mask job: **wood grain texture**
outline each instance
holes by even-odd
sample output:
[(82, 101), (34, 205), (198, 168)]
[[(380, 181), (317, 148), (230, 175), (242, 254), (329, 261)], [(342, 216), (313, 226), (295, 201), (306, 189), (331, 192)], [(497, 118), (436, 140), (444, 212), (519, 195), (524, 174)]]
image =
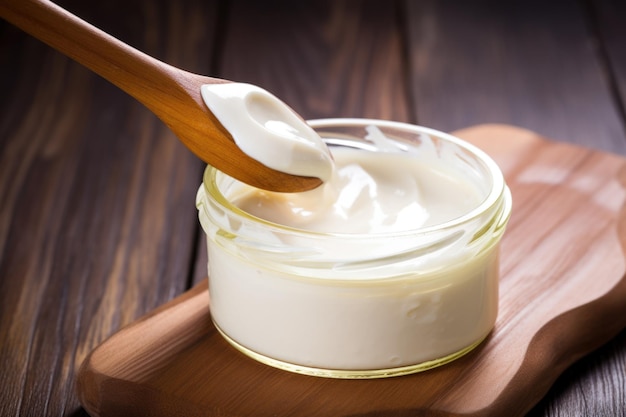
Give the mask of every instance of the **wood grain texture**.
[[(65, 415), (78, 408), (73, 381), (78, 367), (88, 352), (114, 331), (186, 289), (198, 216), (193, 203), (202, 164), (176, 140), (162, 124), (129, 96), (41, 44), (3, 23), (2, 34), (11, 62), (3, 61), (3, 79), (13, 80), (13, 85), (3, 84), (0, 154), (0, 357), (1, 415)], [(199, 40), (210, 54), (212, 34), (181, 31), (190, 18), (211, 21), (214, 11), (198, 2), (194, 7), (171, 14), (147, 1), (130, 4), (138, 13), (120, 17), (117, 9), (104, 3), (87, 7), (84, 2), (66, 2), (70, 8), (109, 25), (106, 29), (149, 52), (168, 57), (173, 62), (206, 70), (207, 61), (194, 50), (163, 48), (169, 43), (197, 48)], [(155, 32), (136, 31), (133, 17), (140, 13)]]
[(412, 86), (419, 123), (446, 131), (481, 123), (508, 123), (529, 128), (550, 137), (624, 154), (626, 150), (622, 120), (613, 103), (610, 83), (604, 75), (581, 2), (562, 0), (551, 1), (533, 0), (496, 1), (486, 0), (467, 2), (451, 0), (427, 0), (418, 2), (406, 2)]
[[(330, 117), (372, 117), (402, 121), (408, 121), (407, 99), (402, 64), (400, 30), (396, 21), (396, 10), (393, 2), (381, 7), (378, 1), (337, 2), (332, 0), (295, 2), (284, 0), (257, 2), (235, 0), (231, 2), (228, 15), (230, 19), (225, 36), (220, 68), (221, 77), (255, 83), (275, 93), (307, 119)], [(242, 61), (240, 55), (246, 53), (246, 61)], [(254, 33), (264, 35), (252, 38)]]
[(336, 380), (292, 374), (257, 363), (230, 347), (211, 325), (206, 282), (178, 300), (119, 332), (94, 351), (86, 361), (79, 378), (79, 395), (92, 416), (169, 416), (176, 410), (183, 410), (185, 415), (227, 416), (318, 415), (349, 416), (462, 416), (522, 416), (542, 397), (559, 374), (573, 362), (610, 339), (626, 326), (626, 257), (624, 251), (626, 227), (626, 159), (565, 144), (544, 141), (532, 132), (501, 125), (492, 125), (463, 130), (458, 135), (479, 145), (494, 157), (504, 171), (514, 199), (513, 215), (502, 242), (499, 316), (493, 333), (475, 352), (445, 366), (410, 376), (375, 380)]
[[(66, 8), (152, 56), (193, 72), (255, 82), (279, 94), (306, 117), (362, 116), (419, 122), (446, 130), (484, 122), (518, 123), (551, 137), (624, 153), (624, 47), (624, 4), (619, 0), (472, 2), (446, 0), (435, 2), (320, 1), (189, 0), (181, 1), (112, 0), (101, 2), (58, 0)], [(129, 97), (0, 20), (0, 197), (0, 358), (0, 416), (83, 415), (72, 388), (77, 365), (87, 352), (122, 325), (189, 288), (184, 281), (191, 268), (196, 281), (206, 275), (206, 256), (198, 230), (193, 199), (203, 165), (172, 138), (162, 125)], [(544, 399), (529, 413), (533, 416), (626, 416), (626, 334), (625, 330), (606, 345), (567, 368)], [(286, 31), (275, 23), (279, 18), (294, 16)], [(133, 148), (131, 157), (119, 157), (129, 143)], [(146, 201), (133, 193), (140, 189), (152, 196)]]
[(589, 6), (589, 18), (596, 37), (596, 46), (603, 59), (607, 60), (603, 62), (606, 67), (607, 76), (611, 78), (613, 85), (616, 103), (616, 108), (621, 112), (622, 120), (625, 118), (626, 96), (626, 48), (623, 47), (626, 40), (626, 5), (623, 1), (615, 0), (591, 0)]

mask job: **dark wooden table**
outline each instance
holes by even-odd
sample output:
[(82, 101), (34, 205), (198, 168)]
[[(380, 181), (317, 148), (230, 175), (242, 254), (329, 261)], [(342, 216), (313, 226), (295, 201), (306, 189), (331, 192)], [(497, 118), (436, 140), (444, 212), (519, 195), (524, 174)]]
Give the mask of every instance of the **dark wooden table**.
[[(416, 1), (198, 1), (112, 0), (94, 2), (62, 0), (62, 5), (90, 22), (155, 57), (194, 72), (258, 84), (281, 97), (305, 117), (369, 117), (413, 122), (447, 131), (487, 122), (515, 124), (555, 139), (626, 155), (626, 2), (619, 0), (546, 1), (542, 0), (485, 1), (420, 0)], [(206, 257), (193, 199), (204, 167), (152, 114), (116, 88), (3, 21), (0, 25), (0, 384), (0, 416), (84, 416), (75, 394), (75, 373), (88, 352), (124, 325), (190, 288), (206, 275)], [(626, 330), (614, 340), (570, 367), (529, 415), (536, 416), (623, 416), (626, 402)]]

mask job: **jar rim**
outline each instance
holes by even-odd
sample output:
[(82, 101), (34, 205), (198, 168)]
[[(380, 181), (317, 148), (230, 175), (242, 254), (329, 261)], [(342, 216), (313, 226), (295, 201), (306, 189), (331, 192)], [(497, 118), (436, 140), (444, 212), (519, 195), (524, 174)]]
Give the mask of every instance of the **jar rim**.
[(485, 152), (478, 147), (453, 135), (427, 127), (409, 123), (368, 118), (325, 118), (306, 120), (313, 129), (332, 127), (364, 127), (372, 125), (379, 127), (400, 129), (430, 135), (450, 142), (471, 153), (486, 167), (492, 181), (491, 189), (481, 203), (466, 213), (457, 217), (441, 223), (423, 227), (398, 231), (351, 233), (323, 232), (293, 227), (270, 221), (253, 215), (231, 203), (224, 195), (217, 184), (217, 174), (228, 176), (208, 164), (203, 175), (203, 188), (206, 194), (211, 196), (223, 209), (244, 219), (284, 233), (295, 234), (312, 237), (330, 237), (341, 239), (358, 239), (366, 237), (392, 238), (418, 234), (426, 234), (458, 227), (475, 219), (491, 210), (501, 199), (506, 194), (507, 190), (503, 174), (496, 162)]

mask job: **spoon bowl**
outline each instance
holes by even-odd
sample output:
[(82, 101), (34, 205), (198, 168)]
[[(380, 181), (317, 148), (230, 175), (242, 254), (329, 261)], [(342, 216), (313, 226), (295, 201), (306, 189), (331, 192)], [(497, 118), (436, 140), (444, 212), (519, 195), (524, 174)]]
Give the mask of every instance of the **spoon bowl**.
[(245, 154), (237, 145), (232, 136), (208, 109), (201, 96), (201, 86), (207, 84), (225, 83), (230, 81), (195, 74), (164, 63), (124, 43), (47, 0), (1, 0), (0, 5), (0, 14), (4, 19), (93, 71), (114, 84), (142, 103), (166, 124), (179, 139), (200, 159), (232, 177), (255, 187), (277, 192), (296, 192), (312, 189), (322, 184), (319, 178), (292, 175), (272, 169)]

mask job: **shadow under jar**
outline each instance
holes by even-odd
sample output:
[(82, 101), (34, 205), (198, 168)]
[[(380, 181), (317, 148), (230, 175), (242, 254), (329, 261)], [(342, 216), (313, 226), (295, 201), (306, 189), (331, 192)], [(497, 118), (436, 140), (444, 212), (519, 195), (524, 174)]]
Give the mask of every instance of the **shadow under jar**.
[(476, 197), (476, 203), (452, 218), (408, 230), (385, 232), (349, 233), (322, 232), (286, 226), (254, 216), (231, 202), (246, 186), (209, 166), (206, 170), (197, 198), (199, 217), (208, 240), (210, 309), (214, 324), (228, 342), (245, 354), (263, 363), (293, 372), (333, 378), (375, 378), (402, 375), (425, 370), (447, 363), (471, 351), (485, 339), (495, 324), (498, 303), (499, 243), (511, 211), (511, 195), (500, 170), (493, 160), (474, 146), (447, 134), (415, 125), (368, 119), (323, 119), (308, 122), (327, 143), (333, 153), (346, 149), (355, 150), (368, 158), (401, 157), (428, 173), (417, 180), (426, 189), (437, 178), (462, 184), (463, 193), (446, 195), (452, 204), (468, 192)]

